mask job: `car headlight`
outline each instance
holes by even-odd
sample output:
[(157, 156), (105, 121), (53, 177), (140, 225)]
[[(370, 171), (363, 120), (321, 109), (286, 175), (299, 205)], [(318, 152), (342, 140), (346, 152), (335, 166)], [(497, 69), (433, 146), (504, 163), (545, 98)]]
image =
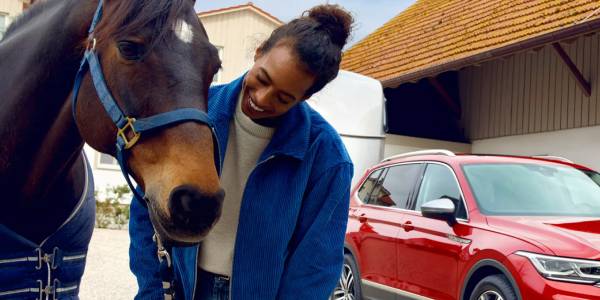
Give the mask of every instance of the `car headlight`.
[(529, 252), (519, 251), (514, 254), (516, 254), (528, 258), (540, 274), (546, 278), (552, 280), (562, 281), (585, 284), (596, 284), (600, 283), (600, 261), (576, 259), (544, 255)]

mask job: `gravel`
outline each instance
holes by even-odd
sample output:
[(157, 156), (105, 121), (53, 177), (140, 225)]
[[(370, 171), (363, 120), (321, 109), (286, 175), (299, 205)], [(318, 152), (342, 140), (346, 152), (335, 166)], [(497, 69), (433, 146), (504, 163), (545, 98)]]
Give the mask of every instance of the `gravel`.
[(135, 278), (129, 269), (129, 258), (128, 254), (129, 240), (129, 236), (127, 230), (115, 230), (95, 228), (89, 249), (85, 271), (83, 276), (79, 295), (82, 300), (94, 299), (105, 300), (133, 299), (137, 291), (137, 284)]

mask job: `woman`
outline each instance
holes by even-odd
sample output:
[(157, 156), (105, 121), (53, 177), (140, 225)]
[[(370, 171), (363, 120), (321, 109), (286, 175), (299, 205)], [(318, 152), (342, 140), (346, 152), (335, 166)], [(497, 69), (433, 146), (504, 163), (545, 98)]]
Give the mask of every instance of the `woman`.
[[(247, 74), (228, 84), (211, 88), (209, 95), (209, 114), (214, 121), (223, 159), (221, 183), (226, 192), (221, 218), (199, 247), (174, 247), (173, 254), (176, 289), (188, 299), (326, 299), (334, 288), (342, 267), (344, 235), (347, 221), (349, 193), (353, 167), (339, 136), (331, 126), (303, 101), (320, 90), (337, 75), (341, 58), (341, 51), (348, 37), (353, 19), (347, 12), (335, 5), (322, 5), (313, 8), (307, 14), (277, 29), (256, 51), (254, 65)], [(137, 276), (139, 286), (138, 299), (163, 299), (161, 281), (151, 239), (152, 230), (147, 211), (138, 201), (132, 201), (130, 231), (132, 243), (130, 250), (132, 272)]]

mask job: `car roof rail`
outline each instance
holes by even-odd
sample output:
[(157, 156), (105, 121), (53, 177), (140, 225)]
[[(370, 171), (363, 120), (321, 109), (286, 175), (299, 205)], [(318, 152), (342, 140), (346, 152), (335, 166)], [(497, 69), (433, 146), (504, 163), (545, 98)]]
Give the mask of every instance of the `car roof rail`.
[(404, 153), (391, 156), (384, 159), (380, 162), (385, 162), (396, 159), (422, 155), (442, 155), (452, 157), (456, 156), (457, 155), (453, 152), (448, 150), (440, 149), (430, 149), (426, 150), (422, 150)]
[(570, 163), (573, 164), (574, 164), (574, 162), (566, 158), (558, 156), (548, 155), (535, 155), (530, 157), (535, 158), (539, 158), (544, 159), (557, 161)]

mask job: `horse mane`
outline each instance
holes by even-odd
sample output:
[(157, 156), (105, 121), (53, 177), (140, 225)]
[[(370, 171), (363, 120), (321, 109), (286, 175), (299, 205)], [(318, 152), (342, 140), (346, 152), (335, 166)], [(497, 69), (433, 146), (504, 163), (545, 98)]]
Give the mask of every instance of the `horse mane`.
[(146, 27), (150, 27), (152, 34), (151, 39), (148, 43), (150, 47), (158, 41), (161, 40), (170, 29), (185, 6), (187, 0), (120, 0), (109, 8), (104, 10), (102, 19), (95, 31), (94, 36), (100, 42), (109, 38), (121, 38)]
[[(95, 36), (98, 41), (104, 40), (111, 37), (116, 38), (127, 36), (130, 33), (138, 31), (147, 26), (150, 26), (152, 34), (150, 45), (155, 43), (165, 36), (178, 16), (188, 0), (124, 0), (114, 1), (115, 3), (109, 7), (105, 5), (103, 13), (103, 17), (95, 31)], [(44, 11), (47, 6), (54, 1), (39, 1), (12, 22), (5, 33), (5, 37), (9, 36), (20, 26)]]

